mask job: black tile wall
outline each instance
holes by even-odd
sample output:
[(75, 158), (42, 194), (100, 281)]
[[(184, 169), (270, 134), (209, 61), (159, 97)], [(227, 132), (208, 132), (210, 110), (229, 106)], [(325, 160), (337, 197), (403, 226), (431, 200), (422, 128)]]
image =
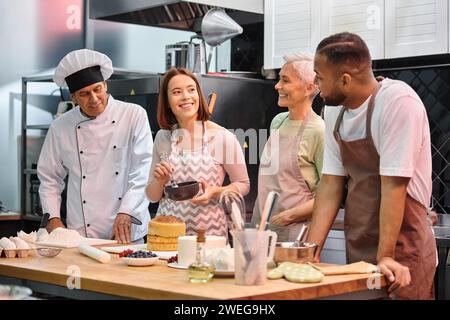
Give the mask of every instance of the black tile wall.
[(450, 214), (450, 66), (441, 65), (434, 67), (423, 67), (412, 69), (394, 70), (396, 69), (387, 69), (375, 72), (378, 75), (382, 75), (389, 78), (401, 80), (407, 83), (416, 91), (423, 101), (427, 111), (430, 126), (432, 147), (432, 179), (433, 183), (432, 200), (432, 205), (435, 211), (439, 213)]

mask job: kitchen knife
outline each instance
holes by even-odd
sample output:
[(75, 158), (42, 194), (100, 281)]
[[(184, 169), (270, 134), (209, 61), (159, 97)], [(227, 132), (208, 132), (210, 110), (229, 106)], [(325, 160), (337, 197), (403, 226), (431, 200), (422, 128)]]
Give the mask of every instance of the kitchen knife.
[(133, 216), (131, 216), (131, 222), (134, 224), (138, 225), (142, 225), (142, 222), (140, 220)]
[(39, 228), (39, 229), (46, 228), (47, 225), (49, 220), (50, 214), (48, 213), (44, 213), (42, 217), (41, 222)]

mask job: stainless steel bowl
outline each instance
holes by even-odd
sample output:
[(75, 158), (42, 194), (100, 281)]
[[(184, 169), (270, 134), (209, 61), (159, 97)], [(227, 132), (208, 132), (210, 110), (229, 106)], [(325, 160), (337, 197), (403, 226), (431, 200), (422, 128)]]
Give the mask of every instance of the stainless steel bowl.
[(450, 227), (450, 215), (448, 214), (437, 214), (436, 217), (437, 217), (436, 226), (443, 226)]
[(309, 243), (301, 242), (297, 247), (295, 242), (277, 242), (275, 249), (274, 258), (275, 262), (278, 264), (282, 262), (287, 262), (300, 263), (313, 262), (313, 261), (318, 245), (314, 243)]

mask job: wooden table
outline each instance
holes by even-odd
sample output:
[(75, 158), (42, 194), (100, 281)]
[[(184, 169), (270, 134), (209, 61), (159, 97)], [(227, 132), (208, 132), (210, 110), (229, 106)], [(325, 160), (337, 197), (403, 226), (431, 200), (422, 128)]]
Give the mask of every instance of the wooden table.
[[(122, 297), (136, 299), (273, 299), (320, 299), (324, 298), (367, 299), (385, 297), (385, 289), (368, 290), (367, 283), (379, 283), (382, 289), (386, 287), (384, 277), (378, 274), (347, 275), (339, 276), (327, 276), (321, 283), (309, 284), (298, 284), (289, 282), (283, 279), (277, 280), (267, 280), (266, 285), (256, 286), (242, 286), (234, 284), (234, 278), (214, 278), (210, 283), (202, 284), (191, 284), (188, 280), (186, 270), (175, 269), (168, 267), (165, 261), (159, 260), (156, 265), (144, 267), (128, 267), (116, 255), (112, 254), (111, 262), (107, 264), (102, 264), (79, 253), (77, 249), (64, 249), (58, 256), (51, 258), (36, 256), (25, 258), (0, 258), (0, 283), (8, 282), (25, 285), (36, 291), (74, 298), (113, 298)], [(76, 285), (78, 279), (81, 286), (79, 290), (68, 290), (67, 284)]]

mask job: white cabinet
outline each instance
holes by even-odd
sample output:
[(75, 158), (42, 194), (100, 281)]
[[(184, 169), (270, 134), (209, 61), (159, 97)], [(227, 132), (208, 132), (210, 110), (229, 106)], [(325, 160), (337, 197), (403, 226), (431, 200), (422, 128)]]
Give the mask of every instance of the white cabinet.
[(448, 0), (390, 0), (385, 2), (386, 10), (386, 30), (390, 31), (386, 33), (386, 58), (392, 58), (423, 55), (446, 53), (448, 52)]
[(366, 41), (373, 59), (384, 59), (404, 57), (448, 53), (450, 41), (450, 9), (449, 0), (279, 0), (265, 0), (265, 30), (264, 65), (265, 69), (280, 68), (283, 63), (282, 58), (284, 54), (300, 51), (307, 51), (314, 52), (317, 45), (322, 39), (332, 34), (345, 31), (353, 32), (359, 35)]
[(286, 54), (305, 51), (313, 53), (320, 39), (320, 25), (319, 21), (320, 9), (320, 3), (316, 0), (266, 0), (264, 4), (265, 19), (264, 24), (264, 69), (271, 69), (280, 68), (283, 63), (283, 56)]
[(384, 58), (384, 0), (321, 0), (320, 18), (321, 26), (321, 39), (333, 34), (346, 31), (358, 34), (367, 43), (373, 59), (380, 59)]

